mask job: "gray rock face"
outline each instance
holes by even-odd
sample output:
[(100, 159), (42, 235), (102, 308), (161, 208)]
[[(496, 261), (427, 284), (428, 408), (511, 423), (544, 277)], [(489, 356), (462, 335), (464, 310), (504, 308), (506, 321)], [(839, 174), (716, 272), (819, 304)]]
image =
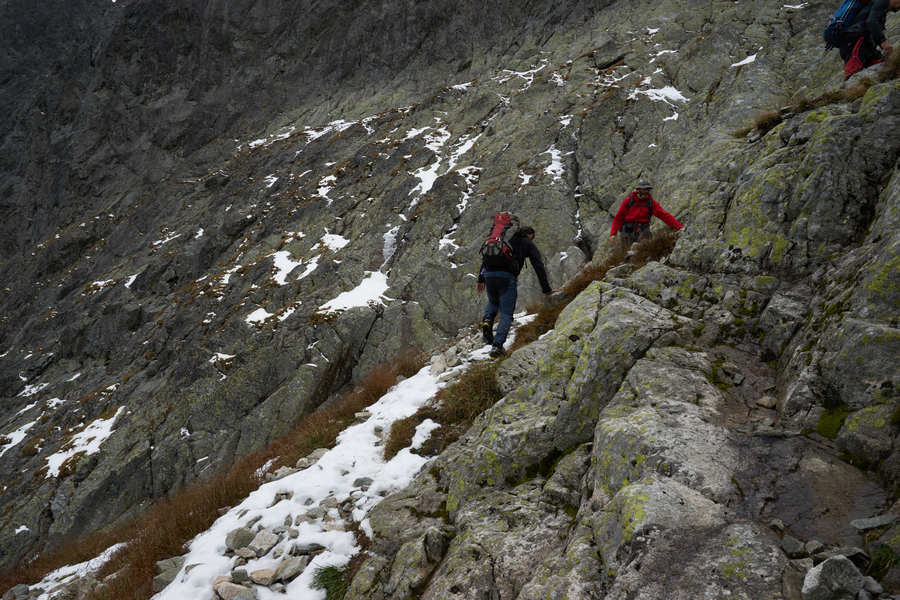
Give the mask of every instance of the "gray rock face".
[[(469, 594), (505, 597), (777, 598), (792, 576), (779, 542), (761, 524), (780, 518), (794, 535), (834, 546), (863, 544), (849, 521), (877, 514), (900, 481), (900, 445), (896, 426), (898, 333), (900, 85), (877, 81), (862, 98), (786, 114), (778, 126), (749, 140), (728, 134), (784, 102), (840, 89), (838, 60), (820, 54), (823, 9), (775, 2), (739, 3), (514, 2), (450, 5), (432, 2), (314, 3), (199, 2), (179, 9), (134, 1), (38, 6), (15, 0), (0, 7), (6, 34), (0, 40), (0, 168), (0, 568), (110, 522), (267, 444), (369, 369), (409, 346), (433, 353), (479, 317), (482, 303), (473, 286), (483, 234), (494, 211), (511, 208), (534, 227), (555, 288), (589, 262), (604, 261), (611, 215), (638, 178), (653, 179), (655, 197), (687, 226), (665, 261), (616, 269), (575, 298), (558, 319), (553, 333), (508, 357), (497, 376), (506, 396), (407, 490), (384, 500), (372, 513), (373, 555), (353, 586), (360, 598)], [(100, 453), (72, 457), (58, 476), (45, 476), (49, 458), (89, 424), (116, 415)], [(387, 279), (382, 297), (327, 316), (320, 308), (372, 275)], [(540, 298), (532, 268), (520, 275), (520, 308)], [(674, 555), (684, 564), (675, 584), (664, 584)], [(254, 541), (245, 532), (227, 544), (237, 551)]]

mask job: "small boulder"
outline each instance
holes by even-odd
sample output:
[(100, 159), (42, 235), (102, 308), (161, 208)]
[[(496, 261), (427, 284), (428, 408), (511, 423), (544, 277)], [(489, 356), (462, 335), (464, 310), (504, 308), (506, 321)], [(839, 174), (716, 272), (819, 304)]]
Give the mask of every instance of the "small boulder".
[(243, 527), (239, 527), (229, 532), (226, 536), (225, 544), (228, 550), (235, 551), (241, 548), (245, 548), (253, 541), (255, 534), (250, 529)]
[(299, 469), (305, 469), (314, 464), (323, 456), (329, 451), (325, 448), (320, 448), (315, 450), (305, 457), (298, 460), (295, 466)]
[(213, 586), (216, 593), (221, 600), (256, 600), (256, 596), (253, 590), (249, 588), (229, 582), (224, 581), (218, 583)]
[(186, 560), (184, 556), (180, 556), (158, 561), (156, 563), (156, 572), (159, 574), (174, 570), (179, 571), (184, 565)]
[(254, 552), (258, 558), (266, 555), (280, 540), (280, 536), (268, 530), (262, 530), (253, 539), (247, 547)]
[(157, 574), (152, 581), (152, 588), (154, 593), (158, 593), (174, 581), (183, 566), (185, 562), (185, 557), (175, 557), (156, 562), (156, 568)]
[(302, 573), (304, 569), (308, 566), (309, 560), (309, 556), (294, 556), (282, 561), (275, 573), (275, 581), (289, 582)]
[(238, 584), (246, 584), (251, 583), (250, 577), (246, 569), (241, 568), (237, 568), (232, 570), (231, 575), (231, 579), (233, 583)]
[(29, 586), (24, 584), (18, 584), (12, 588), (3, 596), (4, 600), (8, 598), (12, 600), (18, 600), (28, 598), (30, 590)]
[(858, 593), (863, 589), (864, 577), (853, 563), (845, 556), (837, 556), (828, 559), (808, 572), (804, 580), (802, 591), (803, 600), (855, 600)]
[(301, 544), (295, 544), (291, 550), (290, 554), (294, 556), (299, 556), (314, 555), (326, 550), (326, 547), (317, 543), (305, 543)]
[(861, 533), (874, 529), (891, 525), (896, 521), (898, 517), (892, 514), (886, 514), (869, 518), (852, 520), (850, 524)]
[(354, 488), (359, 488), (363, 490), (368, 490), (372, 483), (373, 483), (373, 479), (369, 477), (362, 477), (354, 480), (353, 485)]
[(821, 552), (824, 548), (823, 544), (817, 540), (809, 540), (805, 545), (805, 549), (808, 555), (811, 556), (815, 555)]
[[(286, 466), (282, 466), (277, 469), (274, 473), (266, 473), (265, 478), (266, 482), (269, 482), (278, 480), (293, 474), (299, 471), (299, 469)], [(276, 502), (278, 501), (276, 498)]]
[(805, 557), (806, 551), (804, 544), (799, 540), (789, 535), (785, 535), (782, 540), (781, 545), (782, 548), (788, 557), (793, 559)]
[(259, 585), (268, 586), (275, 582), (275, 570), (271, 569), (260, 569), (250, 573), (250, 580)]
[(876, 596), (880, 595), (884, 593), (884, 589), (882, 585), (878, 583), (879, 582), (869, 575), (864, 578), (864, 589), (870, 593)]
[(774, 409), (777, 404), (776, 398), (770, 395), (765, 395), (758, 399), (756, 403), (758, 406), (769, 409)]

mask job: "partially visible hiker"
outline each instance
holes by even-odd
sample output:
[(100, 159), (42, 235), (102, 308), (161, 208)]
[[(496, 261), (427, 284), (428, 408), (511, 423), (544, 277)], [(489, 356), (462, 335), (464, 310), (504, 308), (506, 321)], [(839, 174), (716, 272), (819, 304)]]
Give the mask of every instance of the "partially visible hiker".
[(648, 181), (640, 181), (636, 187), (622, 202), (613, 220), (610, 232), (610, 243), (615, 244), (617, 236), (621, 231), (620, 242), (626, 250), (632, 243), (651, 236), (650, 225), (651, 216), (655, 216), (660, 219), (673, 229), (679, 230), (684, 227), (677, 219), (663, 209), (653, 198), (651, 193), (652, 187)]
[[(505, 354), (504, 345), (511, 326), (517, 298), (517, 278), (525, 263), (526, 258), (530, 260), (543, 292), (548, 295), (554, 292), (549, 283), (542, 257), (534, 242), (535, 230), (529, 226), (522, 226), (509, 238), (508, 245), (512, 251), (512, 256), (502, 257), (483, 256), (476, 288), (479, 293), (486, 290), (488, 300), (482, 322), (482, 332), (485, 343), (493, 345), (489, 357), (493, 360)], [(499, 318), (496, 333), (492, 333), (494, 321), (499, 312)]]
[(846, 20), (836, 25), (837, 37), (828, 31), (834, 27), (834, 23), (830, 22), (825, 35), (828, 46), (836, 45), (844, 64), (845, 79), (865, 68), (881, 62), (890, 57), (894, 48), (884, 35), (886, 15), (888, 11), (897, 12), (900, 8), (900, 0), (871, 0), (867, 2), (860, 0), (854, 0), (850, 3), (845, 2), (831, 20), (842, 19), (840, 15), (842, 11), (846, 12)]

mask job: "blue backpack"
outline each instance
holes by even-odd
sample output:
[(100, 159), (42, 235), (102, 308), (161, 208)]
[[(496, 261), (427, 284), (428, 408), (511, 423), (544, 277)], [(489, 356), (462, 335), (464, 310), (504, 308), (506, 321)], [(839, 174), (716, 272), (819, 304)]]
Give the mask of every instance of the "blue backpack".
[(831, 48), (836, 47), (840, 44), (840, 38), (845, 26), (852, 24), (862, 6), (868, 4), (868, 0), (844, 0), (840, 6), (832, 16), (824, 30), (823, 35), (826, 45), (826, 50)]

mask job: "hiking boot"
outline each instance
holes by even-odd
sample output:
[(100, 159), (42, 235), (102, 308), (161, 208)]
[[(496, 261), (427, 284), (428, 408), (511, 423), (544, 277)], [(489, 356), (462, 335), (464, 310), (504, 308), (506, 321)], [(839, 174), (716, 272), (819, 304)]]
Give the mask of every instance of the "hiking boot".
[(491, 322), (485, 320), (482, 324), (481, 329), (484, 342), (489, 345), (493, 343), (493, 337), (492, 328), (493, 326)]
[(498, 358), (505, 356), (505, 351), (502, 346), (493, 346), (489, 354), (489, 358), (492, 360), (496, 360)]

